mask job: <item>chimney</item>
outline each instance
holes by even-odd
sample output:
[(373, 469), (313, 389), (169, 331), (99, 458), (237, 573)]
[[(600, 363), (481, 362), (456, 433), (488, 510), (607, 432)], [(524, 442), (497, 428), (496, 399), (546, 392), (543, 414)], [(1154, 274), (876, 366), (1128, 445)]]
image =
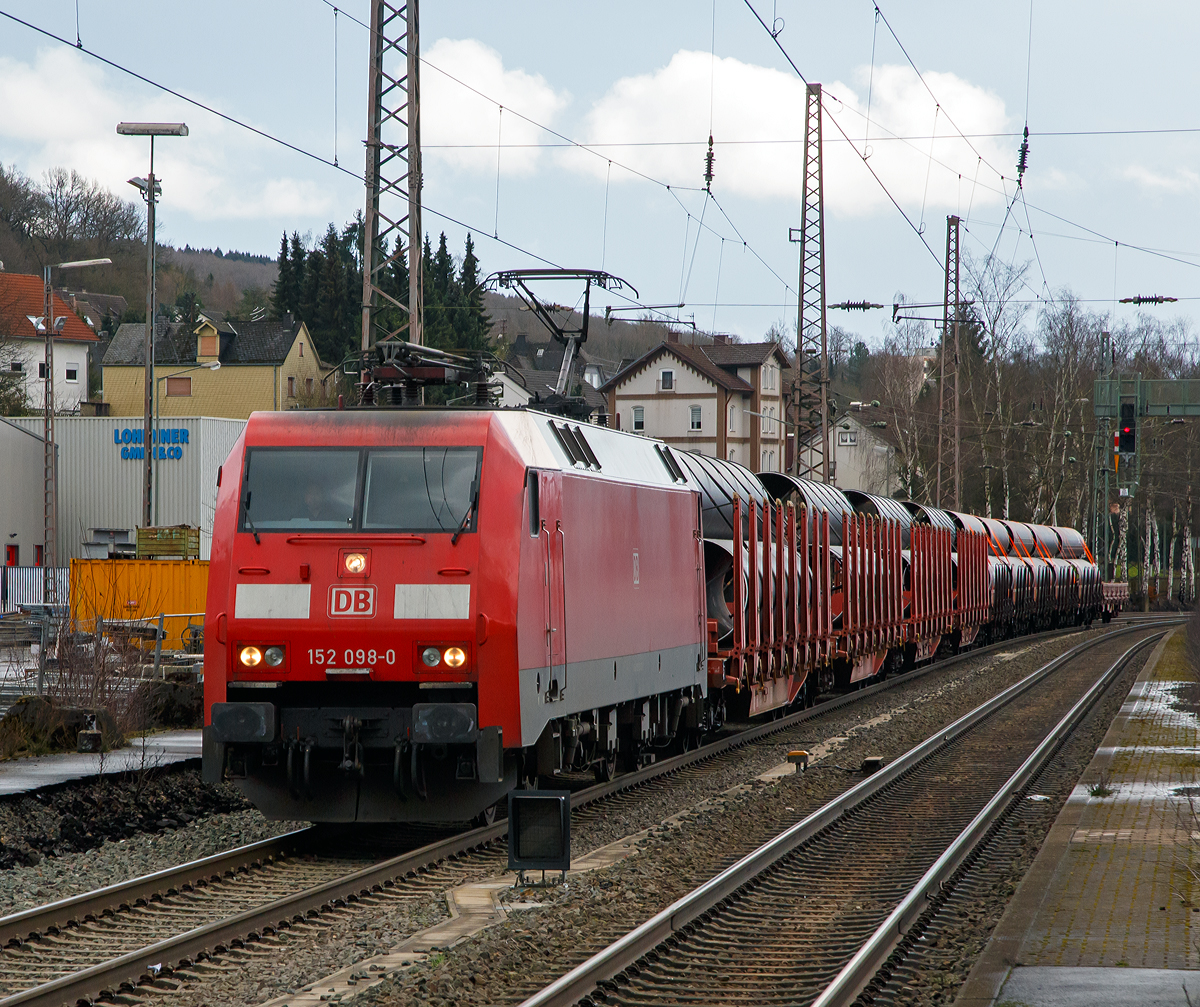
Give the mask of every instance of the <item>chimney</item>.
[(713, 341), (714, 345), (723, 345), (728, 342), (728, 338), (726, 334), (720, 333), (713, 334)]
[(679, 333), (674, 330), (668, 330), (667, 337), (667, 343), (679, 343), (680, 339)]

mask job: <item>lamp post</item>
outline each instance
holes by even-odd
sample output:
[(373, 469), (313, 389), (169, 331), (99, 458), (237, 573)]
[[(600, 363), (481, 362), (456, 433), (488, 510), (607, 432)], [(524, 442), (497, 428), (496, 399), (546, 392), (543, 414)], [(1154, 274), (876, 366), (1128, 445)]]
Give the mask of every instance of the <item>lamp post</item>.
[(199, 364), (156, 378), (154, 400), (154, 422), (155, 436), (151, 447), (153, 451), (153, 464), (155, 472), (153, 483), (153, 519), (156, 526), (159, 522), (159, 480), (157, 474), (157, 466), (159, 458), (158, 429), (161, 418), (161, 409), (159, 403), (159, 385), (170, 378), (199, 369), (219, 370), (222, 364), (218, 361)]
[(45, 337), (43, 403), (44, 469), (44, 531), (42, 565), (43, 569), (43, 605), (57, 605), (57, 581), (54, 572), (57, 567), (57, 474), (54, 423), (54, 336), (65, 328), (66, 316), (53, 317), (52, 269), (68, 269), (111, 264), (111, 258), (101, 258), (44, 265), (44, 312), (39, 326)]
[(147, 266), (146, 327), (144, 351), (144, 366), (145, 372), (143, 453), (144, 457), (143, 502), (143, 524), (147, 527), (151, 526), (152, 510), (151, 498), (153, 482), (151, 449), (154, 382), (153, 374), (154, 362), (155, 264), (155, 206), (162, 189), (153, 172), (154, 140), (155, 136), (187, 136), (189, 131), (185, 123), (138, 123), (122, 122), (115, 127), (119, 135), (149, 136), (150, 140), (150, 168), (147, 178), (130, 178), (129, 183), (139, 189), (147, 204)]

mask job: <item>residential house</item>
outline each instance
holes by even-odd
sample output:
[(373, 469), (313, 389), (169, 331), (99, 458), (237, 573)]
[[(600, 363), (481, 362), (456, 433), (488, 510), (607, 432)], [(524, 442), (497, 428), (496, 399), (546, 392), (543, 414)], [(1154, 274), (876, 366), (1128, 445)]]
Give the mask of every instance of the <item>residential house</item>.
[[(530, 406), (537, 408), (538, 403), (553, 394), (559, 371), (524, 368), (506, 362), (494, 373), (501, 386), (500, 405), (505, 407)], [(591, 422), (608, 426), (608, 400), (591, 383), (583, 381), (579, 390), (591, 411)]]
[[(21, 382), (30, 407), (39, 410), (44, 408), (44, 385), (46, 374), (45, 337), (40, 328), (44, 311), (44, 279), (35, 275), (0, 272), (0, 365), (5, 380)], [(55, 412), (75, 413), (88, 398), (88, 374), (89, 354), (98, 341), (96, 333), (80, 318), (60, 296), (53, 294), (53, 316), (64, 320), (62, 331), (54, 337), (53, 346)]]
[[(889, 497), (901, 489), (900, 473), (894, 444), (888, 439), (886, 430), (871, 426), (873, 413), (856, 411), (854, 402), (848, 409), (839, 411), (831, 425), (828, 454), (833, 484), (843, 490), (855, 490)], [(819, 442), (820, 434), (815, 430), (808, 439), (800, 441), (802, 454), (807, 443)]]
[[(284, 318), (255, 321), (215, 321), (202, 315), (196, 324), (158, 322), (155, 331), (156, 409), (161, 416), (201, 416), (247, 419), (251, 412), (287, 409), (336, 402), (335, 368), (322, 362), (304, 324), (285, 312)], [(144, 414), (144, 323), (120, 325), (104, 358), (104, 399), (112, 416), (133, 416)]]
[(733, 343), (721, 341), (703, 345), (688, 345), (671, 339), (626, 366), (599, 388), (607, 397), (611, 426), (657, 438), (682, 449), (734, 460), (756, 471), (781, 471), (785, 465), (784, 384), (782, 374), (791, 363), (778, 343)]
[[(552, 371), (554, 376), (549, 380), (554, 383), (560, 370), (565, 348), (563, 344), (553, 340), (537, 341), (529, 340), (526, 334), (520, 332), (509, 349), (506, 362), (524, 371)], [(606, 369), (602, 360), (592, 357), (586, 343), (579, 347), (575, 361), (575, 368), (582, 381), (594, 388), (599, 388), (612, 374)]]

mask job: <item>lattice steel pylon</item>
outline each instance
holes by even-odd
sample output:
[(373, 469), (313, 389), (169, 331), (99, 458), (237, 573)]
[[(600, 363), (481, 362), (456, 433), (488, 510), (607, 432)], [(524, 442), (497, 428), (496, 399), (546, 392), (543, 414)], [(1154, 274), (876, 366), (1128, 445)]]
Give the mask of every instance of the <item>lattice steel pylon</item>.
[[(960, 325), (961, 313), (959, 247), (960, 217), (951, 214), (947, 219), (947, 232), (943, 323), (940, 357), (939, 390), (939, 418), (937, 448), (936, 487), (936, 506), (946, 506), (943, 490), (944, 470), (952, 470), (952, 476), (947, 480), (953, 486), (953, 505), (955, 510), (961, 510), (961, 442), (959, 369), (960, 365)], [(953, 430), (952, 444), (945, 433), (951, 423)], [(948, 351), (952, 358), (948, 367)]]
[[(407, 341), (423, 344), (421, 186), (419, 54), (419, 0), (403, 2), (372, 0), (369, 59), (368, 122), (366, 149), (362, 324), (361, 333), (362, 350), (366, 352), (378, 337), (387, 338), (407, 329)], [(386, 289), (386, 275), (398, 257), (408, 252), (409, 296), (406, 305)], [(405, 312), (406, 321), (395, 329), (377, 326), (377, 309), (381, 300)]]
[(797, 422), (795, 460), (795, 474), (831, 484), (837, 476), (831, 462), (829, 411), (829, 376), (827, 342), (823, 213), (822, 124), (822, 87), (819, 83), (806, 85), (804, 199), (801, 224), (796, 368), (798, 377), (795, 383)]

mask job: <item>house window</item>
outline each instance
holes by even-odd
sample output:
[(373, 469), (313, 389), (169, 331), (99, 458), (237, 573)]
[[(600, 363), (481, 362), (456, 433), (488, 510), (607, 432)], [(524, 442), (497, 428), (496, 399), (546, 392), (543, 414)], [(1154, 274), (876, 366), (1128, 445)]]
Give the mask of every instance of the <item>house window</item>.
[(13, 361), (10, 365), (10, 371), (15, 373), (19, 373), (23, 372), (23, 362), (19, 361)]
[(644, 416), (644, 407), (636, 406), (632, 409), (633, 415), (633, 431), (644, 431), (645, 427)]
[(838, 446), (856, 446), (858, 442), (857, 431), (852, 430), (848, 431), (838, 431)]
[(662, 370), (661, 375), (660, 386), (663, 391), (673, 390), (674, 386), (674, 370)]
[(45, 362), (39, 362), (38, 367), (38, 377), (40, 380), (44, 380), (46, 376), (46, 366)]
[(736, 406), (731, 403), (728, 408), (728, 428), (729, 432), (736, 432), (737, 427), (736, 420)]
[(191, 377), (168, 377), (166, 380), (166, 393), (168, 397), (191, 397)]
[(299, 341), (299, 356), (303, 358), (304, 346), (303, 341)]
[(74, 367), (66, 368), (65, 375), (65, 379), (67, 383), (78, 383), (78, 369)]
[(305, 379), (305, 390), (307, 395), (312, 395), (313, 391), (314, 384), (314, 380), (311, 376)]
[(296, 381), (295, 377), (289, 376), (287, 380), (287, 394), (289, 398), (294, 398), (296, 395)]
[(15, 544), (8, 544), (6, 547), (6, 566), (14, 567), (19, 565), (19, 546)]
[(689, 429), (692, 431), (700, 431), (702, 428), (702, 414), (701, 407), (697, 405), (690, 406), (690, 418)]

